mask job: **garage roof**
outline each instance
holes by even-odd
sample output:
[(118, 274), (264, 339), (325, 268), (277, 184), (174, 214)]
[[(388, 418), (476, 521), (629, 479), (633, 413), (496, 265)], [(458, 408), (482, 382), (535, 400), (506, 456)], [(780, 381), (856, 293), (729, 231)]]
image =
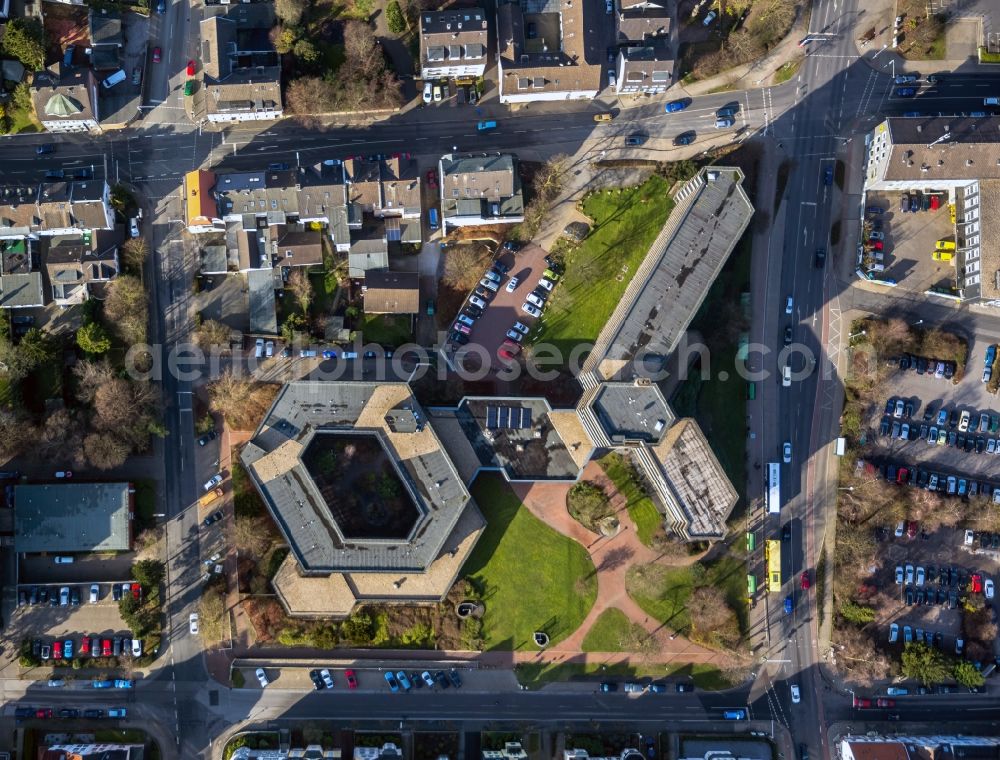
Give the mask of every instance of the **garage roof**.
[(14, 492), (15, 516), (15, 551), (24, 553), (63, 552), (124, 551), (131, 549), (131, 522), (133, 511), (133, 489), (128, 482), (113, 483), (68, 483), (16, 485)]

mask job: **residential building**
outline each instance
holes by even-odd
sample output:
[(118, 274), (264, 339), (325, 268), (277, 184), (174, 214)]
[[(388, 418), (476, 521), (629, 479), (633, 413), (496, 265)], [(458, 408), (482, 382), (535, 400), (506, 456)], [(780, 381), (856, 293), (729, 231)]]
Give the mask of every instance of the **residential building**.
[(130, 482), (111, 483), (77, 483), (19, 484), (14, 486), (14, 501), (15, 545), (17, 553), (37, 553), (130, 551), (132, 545), (135, 490)]
[(487, 63), (488, 41), (488, 25), (485, 11), (481, 8), (456, 8), (437, 12), (423, 11), (420, 15), (421, 78), (425, 80), (452, 78), (477, 78), (483, 75)]
[(365, 283), (362, 288), (364, 312), (370, 314), (414, 315), (420, 312), (419, 285), (420, 274), (413, 272), (399, 272), (387, 270), (376, 270), (366, 272)]
[(873, 730), (863, 735), (848, 734), (840, 737), (836, 743), (833, 755), (836, 760), (924, 760), (928, 758), (969, 758), (994, 760), (1000, 753), (1000, 736), (975, 736), (953, 733), (922, 734), (894, 731), (890, 733)]
[(65, 133), (99, 131), (97, 82), (92, 70), (80, 68), (65, 68), (59, 63), (52, 68), (34, 73), (30, 89), (35, 115), (47, 131)]
[(88, 21), (90, 41), (90, 62), (94, 70), (106, 75), (122, 67), (124, 40), (122, 17), (120, 11), (103, 8), (91, 8), (88, 15)]
[(503, 750), (481, 750), (481, 760), (527, 760), (528, 756), (520, 742), (505, 742)]
[(41, 760), (143, 760), (144, 754), (144, 744), (81, 743), (77, 744), (57, 743), (44, 748), (39, 756)]
[(50, 236), (42, 239), (42, 258), (50, 287), (50, 295), (53, 302), (62, 307), (80, 304), (92, 297), (104, 298), (107, 283), (118, 276), (120, 270), (118, 248), (122, 239), (112, 231), (97, 231), (91, 234)]
[(450, 154), (440, 157), (439, 166), (442, 223), (445, 232), (451, 227), (522, 222), (524, 217), (524, 204), (523, 193), (516, 157), (510, 154)]
[(46, 236), (66, 234), (78, 234), (100, 229), (114, 230), (114, 213), (110, 205), (110, 188), (105, 182), (92, 180), (84, 181), (47, 180), (37, 185), (16, 185), (0, 186), (0, 239), (37, 238)]
[(621, 48), (616, 59), (616, 90), (621, 95), (657, 95), (665, 93), (672, 83), (674, 62), (669, 52), (670, 48), (666, 41), (656, 41), (650, 45), (648, 41), (640, 45), (634, 45)]
[(298, 758), (305, 760), (341, 760), (342, 752), (340, 748), (324, 748), (320, 745), (307, 745), (309, 746), (275, 749), (252, 749), (248, 747), (240, 747), (233, 752), (230, 760), (292, 760)]
[(497, 9), (498, 65), (499, 98), (501, 103), (517, 103), (595, 98), (601, 87), (605, 50), (599, 49), (598, 34), (604, 18), (584, 18), (590, 13), (601, 13), (597, 5), (563, 0), (515, 0), (501, 3)]
[[(949, 117), (928, 116), (884, 119), (866, 138), (865, 193), (892, 194), (895, 203), (902, 193), (918, 192), (926, 196), (936, 195), (942, 208), (949, 205), (954, 211), (952, 233), (956, 242), (954, 282), (950, 287), (934, 287), (924, 293), (935, 298), (975, 303), (986, 308), (1000, 308), (1000, 218), (988, 210), (1000, 206), (1000, 121), (997, 116)], [(866, 278), (862, 249), (859, 244), (858, 259), (859, 275)]]
[(267, 36), (258, 33), (274, 24), (273, 9), (269, 3), (234, 6), (229, 16), (215, 15), (200, 21), (204, 96), (207, 121), (217, 123), (280, 119), (283, 114), (280, 81), (280, 68), (277, 55), (265, 40)]
[(36, 249), (36, 241), (29, 238), (0, 240), (0, 308), (26, 308), (44, 305), (43, 282)]

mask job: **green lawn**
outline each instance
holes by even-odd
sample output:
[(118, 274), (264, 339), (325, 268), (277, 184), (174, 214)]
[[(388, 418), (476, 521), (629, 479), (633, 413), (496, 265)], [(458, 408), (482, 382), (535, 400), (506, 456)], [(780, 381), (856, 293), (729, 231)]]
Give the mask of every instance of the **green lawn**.
[(40, 127), (29, 110), (15, 108), (12, 103), (7, 113), (10, 121), (10, 130), (8, 134), (29, 133), (41, 132)]
[[(710, 347), (711, 367), (710, 377), (703, 381), (697, 364), (693, 364), (686, 380), (679, 384), (670, 401), (677, 415), (694, 417), (698, 422), (730, 480), (740, 495), (745, 496), (746, 407), (747, 383), (735, 371), (739, 336), (732, 330), (725, 332), (718, 329), (718, 320), (723, 319), (732, 326), (742, 319), (739, 307), (740, 294), (749, 289), (751, 250), (751, 235), (749, 229), (740, 240), (692, 322), (692, 329), (701, 333)], [(727, 372), (727, 380), (719, 378), (722, 371)]]
[(775, 73), (774, 78), (776, 85), (790, 80), (797, 73), (803, 59), (800, 58), (796, 60), (787, 62), (780, 67)]
[(719, 690), (731, 688), (734, 684), (729, 681), (720, 670), (711, 666), (698, 664), (674, 666), (643, 663), (636, 665), (620, 663), (606, 665), (590, 664), (522, 663), (516, 666), (516, 673), (519, 683), (530, 688), (539, 688), (550, 682), (580, 680), (594, 677), (643, 678), (674, 678), (691, 677), (698, 688), (709, 690)]
[(388, 348), (394, 348), (412, 340), (411, 318), (407, 315), (364, 314), (361, 329), (364, 341), (368, 343), (376, 343)]
[(627, 459), (616, 453), (612, 453), (598, 461), (605, 473), (612, 481), (621, 495), (626, 499), (628, 513), (634, 524), (639, 538), (644, 545), (651, 546), (654, 538), (662, 529), (663, 518), (650, 498), (645, 494), (633, 468)]
[(582, 202), (583, 212), (593, 221), (591, 234), (579, 245), (568, 249), (564, 257), (565, 271), (532, 335), (533, 343), (552, 343), (567, 357), (572, 349), (581, 342), (593, 342), (617, 305), (635, 272), (674, 206), (667, 194), (669, 188), (666, 180), (654, 175), (641, 186), (596, 192)]
[(688, 628), (691, 622), (686, 605), (691, 593), (696, 586), (708, 585), (722, 587), (729, 605), (736, 613), (743, 631), (746, 627), (746, 571), (744, 562), (736, 557), (724, 555), (709, 564), (696, 563), (685, 567), (669, 567), (661, 565), (649, 565), (634, 567), (627, 574), (626, 589), (629, 594), (644, 611), (675, 631)]
[(487, 522), (487, 526), (462, 572), (480, 592), (486, 608), (483, 623), (484, 649), (535, 649), (532, 632), (545, 631), (553, 643), (560, 641), (578, 628), (596, 599), (596, 571), (584, 547), (548, 527), (532, 515), (498, 476), (481, 474), (474, 483), (472, 493)]
[(620, 610), (616, 608), (609, 608), (602, 613), (594, 623), (586, 635), (582, 644), (583, 652), (609, 652), (630, 651), (627, 645), (630, 640), (640, 641), (645, 632), (641, 627), (631, 622), (627, 616)]

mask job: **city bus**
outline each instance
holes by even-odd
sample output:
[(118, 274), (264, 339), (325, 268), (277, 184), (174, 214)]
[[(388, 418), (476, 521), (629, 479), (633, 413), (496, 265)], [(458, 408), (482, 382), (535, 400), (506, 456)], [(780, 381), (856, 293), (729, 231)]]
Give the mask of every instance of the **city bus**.
[(780, 463), (768, 463), (767, 500), (767, 509), (769, 514), (780, 514)]
[(766, 541), (765, 554), (767, 565), (768, 582), (767, 583), (769, 592), (780, 592), (782, 584), (781, 579), (781, 544), (780, 540), (771, 539)]

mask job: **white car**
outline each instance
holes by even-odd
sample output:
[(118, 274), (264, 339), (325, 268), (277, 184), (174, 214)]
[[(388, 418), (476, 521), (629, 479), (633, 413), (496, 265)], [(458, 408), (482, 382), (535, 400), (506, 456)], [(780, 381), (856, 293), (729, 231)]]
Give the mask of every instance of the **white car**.
[(925, 581), (925, 569), (921, 566), (916, 567), (916, 585), (920, 586), (924, 585)]
[(48, 687), (57, 688), (65, 686), (66, 682), (62, 679), (49, 679), (47, 683)]
[(487, 303), (482, 299), (477, 296), (471, 296), (469, 299), (469, 303), (481, 309), (486, 309)]
[(505, 288), (508, 293), (513, 293), (517, 287), (519, 283), (519, 278), (513, 276), (509, 281)]
[(519, 332), (512, 329), (509, 329), (506, 333), (506, 337), (515, 342), (520, 343), (523, 339), (523, 335)]
[(90, 588), (89, 602), (93, 604), (97, 604), (100, 591), (98, 584), (92, 584)]
[(790, 441), (786, 441), (783, 445), (783, 459), (784, 463), (790, 463), (792, 458), (792, 446)]
[(269, 683), (269, 681), (264, 670), (261, 668), (256, 668), (255, 674), (262, 688), (266, 687)]
[(129, 230), (130, 228), (130, 234), (132, 238), (138, 238), (140, 234), (137, 218), (130, 218)]
[(189, 616), (189, 631), (191, 635), (199, 635), (199, 617), (198, 613), (191, 613)]
[(971, 416), (968, 411), (963, 411), (961, 414), (958, 428), (960, 432), (967, 432), (970, 424)]
[(320, 675), (327, 689), (334, 689), (334, 682), (331, 675), (330, 671), (327, 669), (323, 669), (320, 671)]
[(905, 584), (909, 585), (913, 584), (914, 580), (914, 566), (910, 564), (905, 565)]
[(896, 566), (895, 571), (895, 580), (897, 585), (902, 585), (904, 580), (904, 571), (902, 566)]
[(553, 282), (544, 277), (538, 281), (538, 286), (550, 292), (553, 290), (554, 286)]
[[(536, 318), (541, 316), (541, 311), (535, 306), (529, 303), (525, 302), (521, 307), (522, 311), (523, 311), (531, 316)], [(1000, 494), (1000, 488), (998, 488), (996, 493)]]
[(526, 295), (526, 301), (540, 308), (544, 307), (545, 303), (544, 299), (537, 294), (533, 292)]
[(263, 338), (257, 338), (255, 342), (255, 358), (262, 358), (264, 353), (264, 349), (265, 343)]
[(222, 473), (218, 473), (203, 485), (203, 489), (207, 492), (211, 490), (217, 486), (222, 482), (223, 478)]
[(894, 643), (898, 640), (899, 634), (899, 627), (898, 623), (894, 622), (890, 625), (889, 639), (889, 643)]
[(523, 335), (527, 335), (529, 331), (529, 327), (518, 321), (516, 321), (513, 326), (514, 330), (519, 332)]
[(428, 104), (432, 102), (433, 94), (433, 86), (432, 82), (428, 81), (424, 83), (423, 92), (423, 103)]
[(137, 638), (133, 635), (131, 642), (131, 651), (133, 657), (141, 657), (142, 653), (142, 643), (141, 639)]
[(790, 295), (786, 298), (785, 313), (789, 315), (793, 313), (793, 297)]
[(273, 356), (274, 350), (274, 342), (269, 340), (265, 344), (265, 357), (269, 358)]
[(986, 579), (984, 582), (984, 594), (986, 599), (993, 599), (994, 595), (994, 582), (990, 579)]
[(790, 686), (791, 697), (793, 704), (799, 704), (801, 700), (800, 690), (798, 685), (794, 684)]
[(59, 598), (59, 602), (60, 606), (68, 606), (69, 602), (70, 591), (68, 586), (60, 587)]
[(440, 86), (434, 84), (433, 89), (433, 101), (438, 102), (442, 101), (442, 92)]
[(895, 537), (899, 538), (903, 536), (905, 531), (905, 521), (899, 521), (896, 526), (894, 533)]

